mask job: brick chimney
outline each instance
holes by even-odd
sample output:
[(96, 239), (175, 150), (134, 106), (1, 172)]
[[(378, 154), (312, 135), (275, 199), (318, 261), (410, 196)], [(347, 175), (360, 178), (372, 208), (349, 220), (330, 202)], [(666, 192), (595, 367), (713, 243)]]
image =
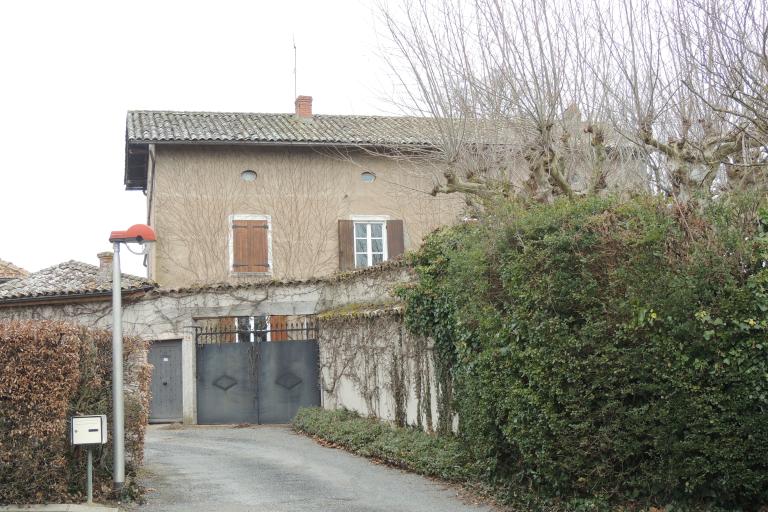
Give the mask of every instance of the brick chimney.
[(99, 265), (100, 275), (108, 277), (112, 275), (113, 255), (113, 252), (110, 251), (106, 252), (102, 252), (97, 254), (99, 261)]
[(297, 117), (305, 119), (312, 119), (312, 96), (303, 96), (301, 95), (296, 98), (295, 103), (295, 113)]

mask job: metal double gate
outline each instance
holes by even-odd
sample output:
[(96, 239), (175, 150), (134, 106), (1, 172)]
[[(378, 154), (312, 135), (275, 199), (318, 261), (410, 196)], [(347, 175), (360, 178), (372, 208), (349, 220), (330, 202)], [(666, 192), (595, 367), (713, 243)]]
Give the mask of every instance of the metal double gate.
[[(239, 331), (197, 332), (197, 418), (199, 424), (229, 424), (238, 423), (271, 424), (287, 423), (291, 421), (300, 407), (320, 406), (318, 351), (317, 341), (313, 339), (296, 340), (281, 336), (275, 331)], [(218, 342), (209, 342), (214, 334), (220, 338)], [(279, 337), (281, 341), (267, 341), (271, 337)], [(223, 342), (220, 341), (222, 335), (231, 337)]]

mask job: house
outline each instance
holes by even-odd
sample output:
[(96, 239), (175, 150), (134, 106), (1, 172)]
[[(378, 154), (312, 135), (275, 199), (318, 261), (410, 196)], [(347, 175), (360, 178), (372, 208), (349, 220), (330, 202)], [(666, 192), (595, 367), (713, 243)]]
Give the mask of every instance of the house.
[(126, 116), (125, 189), (144, 191), (147, 199), (147, 223), (155, 229), (159, 239), (148, 255), (148, 277), (167, 288), (213, 283), (239, 283), (270, 279), (304, 279), (378, 264), (417, 247), (425, 235), (440, 226), (458, 220), (465, 204), (460, 197), (430, 194), (434, 185), (433, 170), (407, 159), (382, 156), (394, 148), (421, 150), (431, 145), (429, 119), (401, 117), (314, 115), (311, 96), (298, 96), (293, 114), (132, 111)]
[[(414, 159), (434, 151), (438, 137), (431, 119), (406, 117), (314, 115), (311, 96), (298, 96), (291, 114), (135, 111), (126, 114), (125, 188), (146, 193), (148, 223), (158, 236), (147, 256), (148, 276), (160, 286), (152, 293), (183, 297), (180, 301), (160, 300), (143, 302), (163, 305), (159, 324), (173, 323), (172, 327), (159, 329), (155, 324), (150, 357), (156, 372), (153, 382), (153, 420), (162, 421), (177, 418), (180, 410), (185, 421), (206, 423), (235, 422), (283, 422), (291, 418), (298, 406), (321, 405), (318, 335), (314, 315), (332, 306), (356, 301), (346, 290), (340, 297), (328, 291), (348, 286), (334, 281), (335, 272), (392, 272), (404, 251), (417, 248), (425, 236), (438, 227), (457, 222), (466, 207), (462, 196), (431, 193), (443, 170), (430, 165), (429, 158)], [(355, 296), (371, 303), (388, 296), (386, 285)], [(157, 379), (172, 383), (178, 374), (183, 396), (162, 398), (174, 386), (156, 387)]]
[(22, 278), (30, 274), (29, 272), (7, 261), (0, 259), (0, 284), (8, 281), (17, 279)]

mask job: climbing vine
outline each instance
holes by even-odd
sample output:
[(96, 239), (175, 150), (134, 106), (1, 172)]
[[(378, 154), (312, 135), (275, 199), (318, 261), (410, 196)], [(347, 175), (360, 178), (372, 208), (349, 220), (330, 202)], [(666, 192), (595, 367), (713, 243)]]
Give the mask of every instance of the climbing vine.
[(410, 333), (404, 328), (402, 305), (390, 303), (349, 306), (319, 315), (320, 364), (323, 390), (327, 401), (339, 406), (357, 409), (362, 413), (389, 420), (401, 426), (411, 424), (429, 431), (433, 431), (433, 399), (434, 385), (433, 346), (428, 338)]

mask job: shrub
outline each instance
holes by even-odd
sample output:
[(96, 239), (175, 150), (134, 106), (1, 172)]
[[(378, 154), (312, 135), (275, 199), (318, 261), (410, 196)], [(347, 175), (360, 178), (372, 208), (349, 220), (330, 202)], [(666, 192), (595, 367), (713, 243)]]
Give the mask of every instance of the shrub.
[(464, 481), (468, 476), (467, 467), (463, 458), (457, 439), (451, 436), (434, 436), (417, 429), (391, 426), (372, 418), (364, 418), (351, 411), (343, 410), (325, 410), (318, 408), (305, 408), (299, 410), (293, 422), (293, 428), (297, 431), (316, 436), (360, 455), (379, 459), (389, 464), (421, 474), (438, 477), (452, 481)]
[(451, 360), (455, 401), (460, 419), (460, 433), (475, 468), (492, 481), (510, 483), (553, 497), (597, 498), (665, 503), (678, 500), (750, 507), (768, 502), (768, 274), (768, 244), (754, 198), (737, 198), (707, 206), (687, 209), (646, 198), (623, 202), (605, 198), (492, 211), (478, 224), (447, 229), (436, 234), (412, 260), (420, 277), (419, 283), (400, 292), (407, 302), (407, 326), (421, 334), (435, 333), (436, 342)]
[[(81, 500), (84, 492), (86, 465), (84, 448), (71, 448), (68, 437), (68, 420), (71, 415), (107, 414), (111, 432), (111, 333), (103, 330), (86, 329), (72, 324), (47, 321), (0, 321), (0, 503), (39, 503), (55, 501), (66, 502)], [(147, 423), (150, 371), (145, 361), (146, 343), (136, 338), (124, 338), (126, 395), (125, 402), (126, 451), (128, 490), (135, 490), (130, 481), (143, 457), (144, 430)], [(112, 440), (108, 444), (94, 451), (94, 495), (107, 495), (111, 488)]]

